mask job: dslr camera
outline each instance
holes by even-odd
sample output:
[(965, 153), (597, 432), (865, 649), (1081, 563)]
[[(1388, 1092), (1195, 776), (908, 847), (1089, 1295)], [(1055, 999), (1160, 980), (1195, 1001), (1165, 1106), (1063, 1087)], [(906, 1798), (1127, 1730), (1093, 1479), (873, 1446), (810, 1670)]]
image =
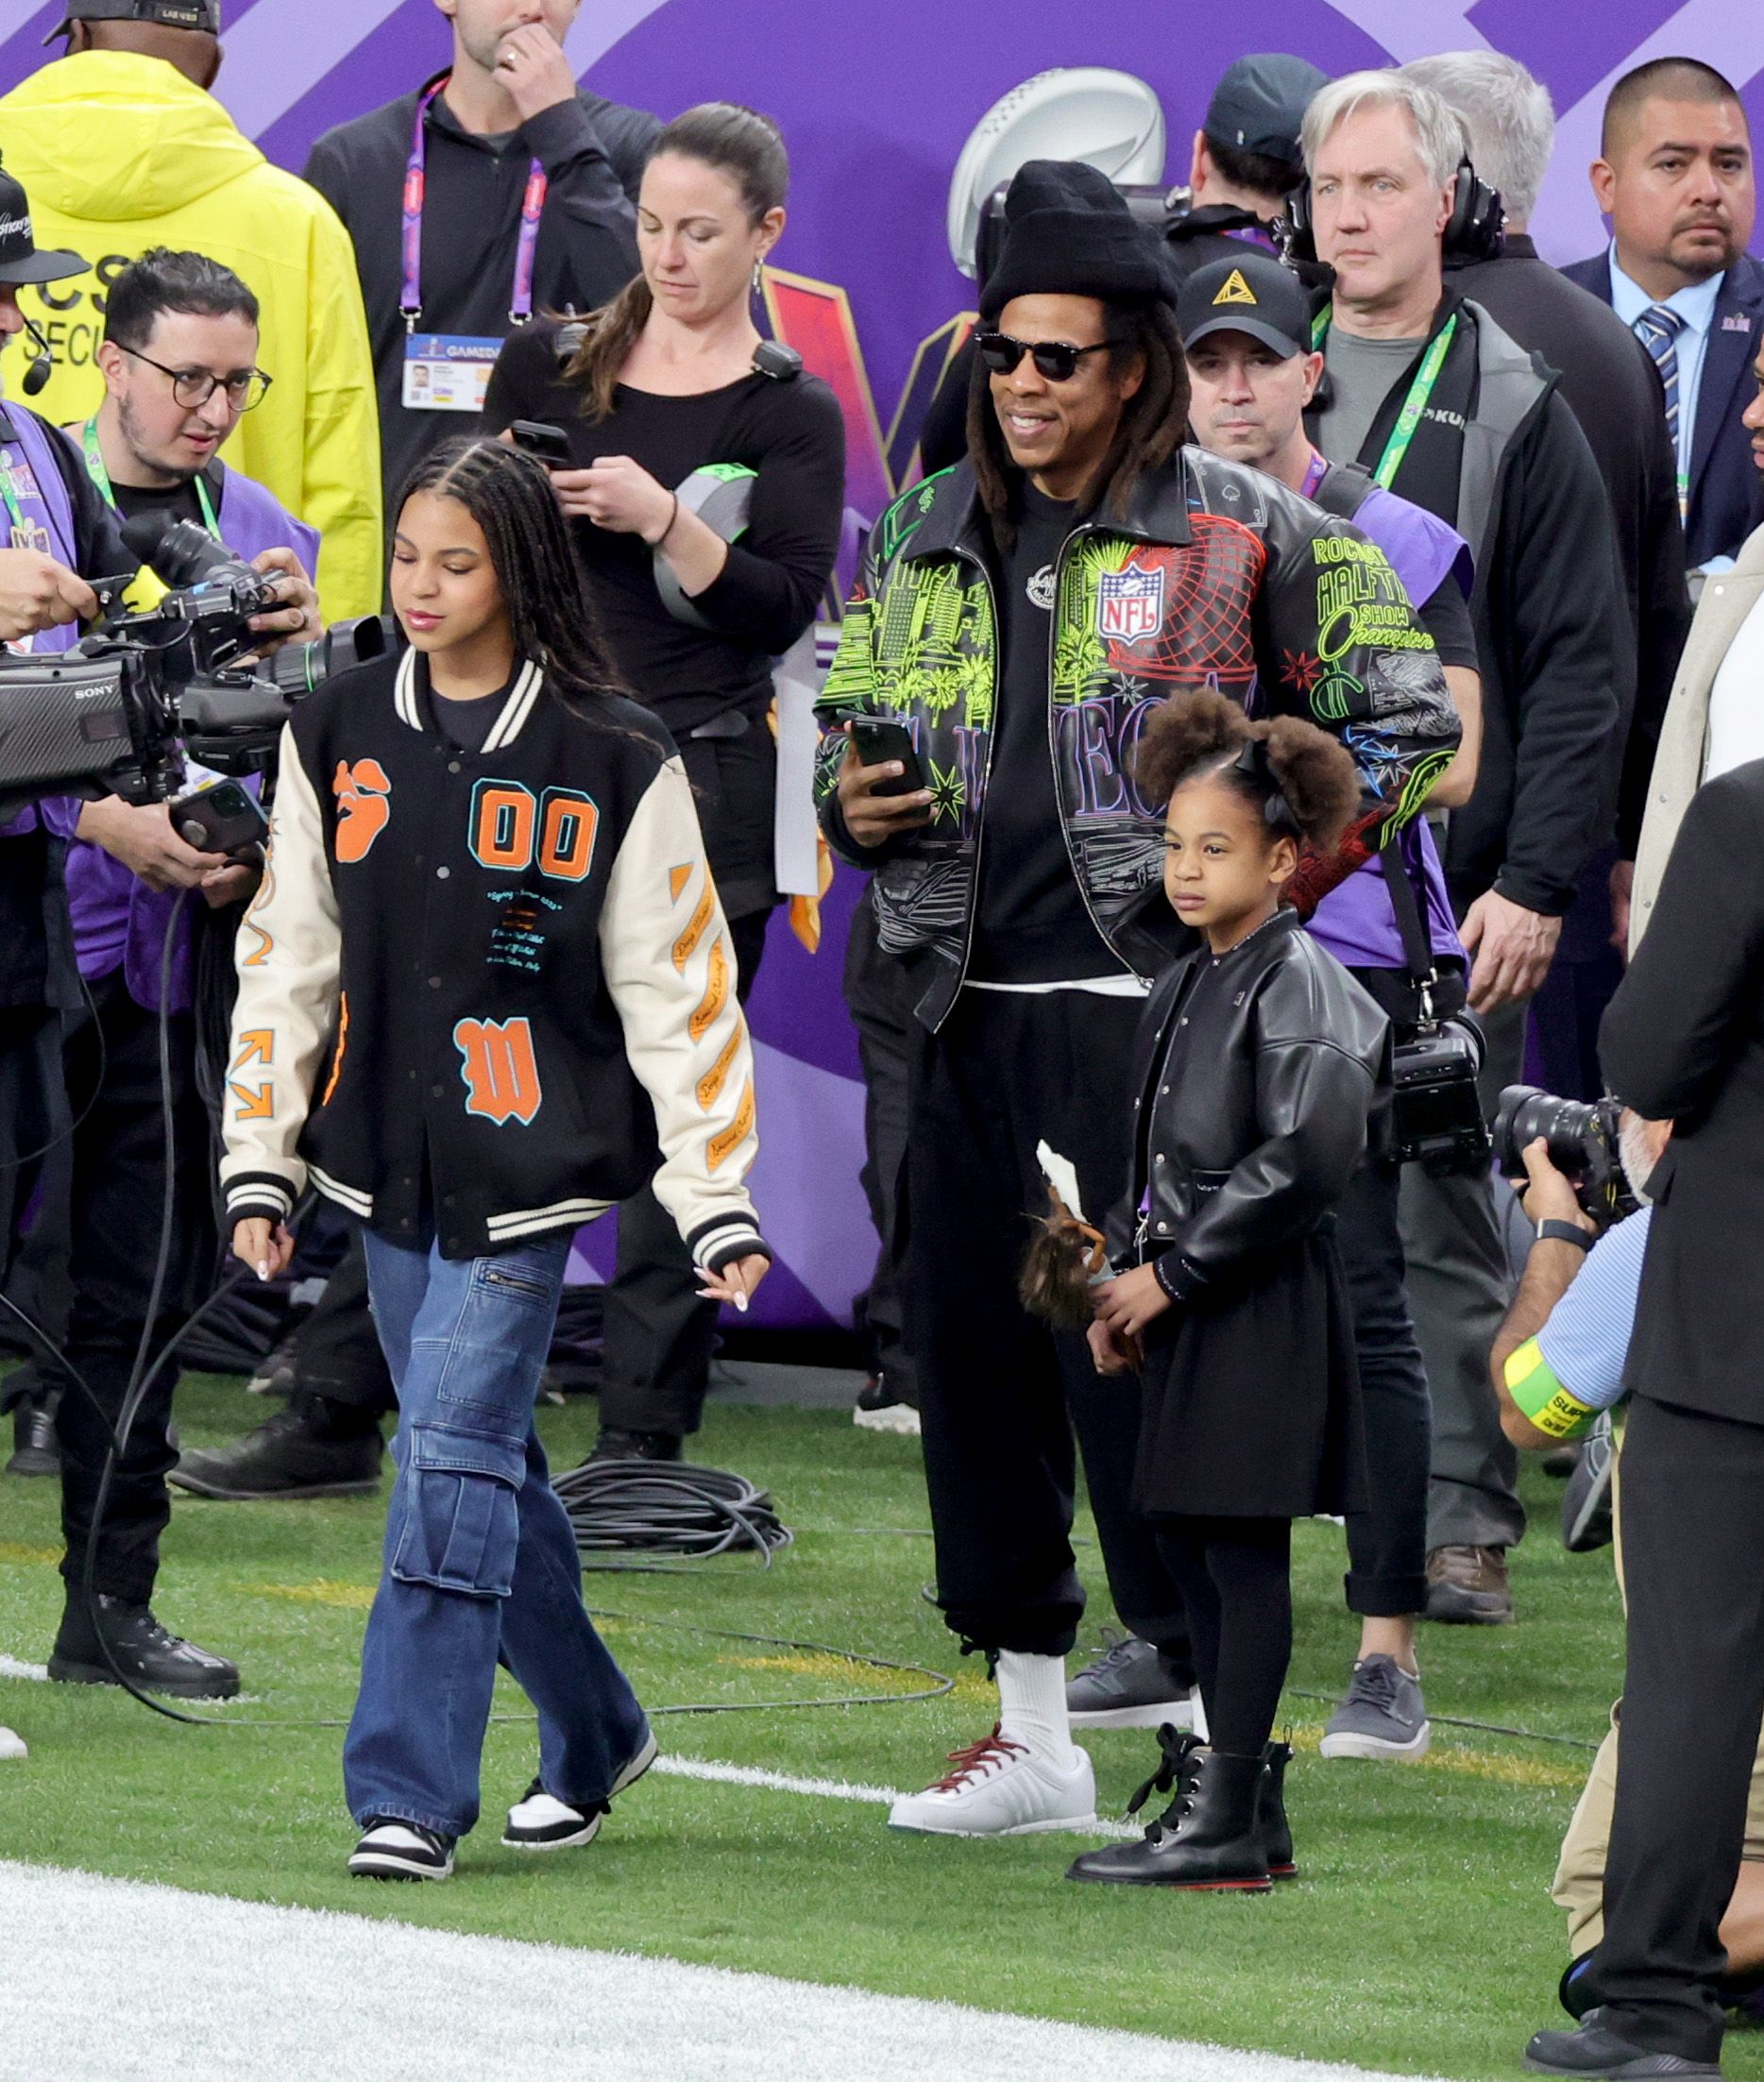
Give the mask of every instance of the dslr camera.
[(1550, 1163), (1573, 1183), (1583, 1211), (1603, 1228), (1636, 1212), (1639, 1205), (1628, 1184), (1620, 1155), (1620, 1104), (1609, 1096), (1590, 1104), (1571, 1101), (1529, 1086), (1513, 1086), (1501, 1092), (1494, 1130), (1495, 1154), (1503, 1176), (1516, 1179), (1524, 1176), (1523, 1150), (1538, 1138), (1545, 1140)]
[[(66, 653), (41, 656), (0, 654), (0, 821), (43, 794), (113, 794), (137, 804), (167, 800), (182, 776), (184, 753), (220, 772), (237, 776), (263, 770), (295, 702), (334, 673), (382, 653), (392, 640), (388, 622), (376, 617), (336, 625), (313, 644), (286, 647), (265, 661), (253, 658), (263, 638), (250, 628), (251, 618), (278, 606), (277, 579), (237, 560), (195, 524), (140, 516), (124, 526), (124, 539), (172, 590), (149, 612), (110, 618)], [(126, 581), (118, 580), (99, 588), (112, 596)]]

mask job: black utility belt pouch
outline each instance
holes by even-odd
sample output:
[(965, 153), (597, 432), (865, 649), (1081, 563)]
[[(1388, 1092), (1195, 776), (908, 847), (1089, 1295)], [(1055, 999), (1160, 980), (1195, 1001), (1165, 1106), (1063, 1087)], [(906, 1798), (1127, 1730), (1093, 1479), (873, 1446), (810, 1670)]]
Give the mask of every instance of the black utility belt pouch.
[(1492, 1150), (1476, 1084), (1483, 1058), (1482, 1032), (1465, 1007), (1466, 979), (1453, 969), (1442, 974), (1433, 957), (1401, 842), (1393, 840), (1381, 851), (1381, 861), (1406, 956), (1401, 1008), (1386, 1004), (1395, 1027), (1393, 1126), (1394, 1155), (1399, 1163), (1416, 1162), (1434, 1177), (1477, 1173), (1487, 1167)]

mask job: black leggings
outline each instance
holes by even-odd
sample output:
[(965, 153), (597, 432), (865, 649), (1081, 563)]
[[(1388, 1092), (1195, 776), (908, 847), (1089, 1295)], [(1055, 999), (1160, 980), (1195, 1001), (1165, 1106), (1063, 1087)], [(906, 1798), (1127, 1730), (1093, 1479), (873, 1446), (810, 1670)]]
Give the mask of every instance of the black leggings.
[(1271, 1735), (1292, 1651), (1293, 1614), (1290, 1575), (1291, 1521), (1283, 1518), (1174, 1516), (1156, 1520), (1158, 1548), (1182, 1594), (1213, 1748), (1232, 1755), (1259, 1755)]

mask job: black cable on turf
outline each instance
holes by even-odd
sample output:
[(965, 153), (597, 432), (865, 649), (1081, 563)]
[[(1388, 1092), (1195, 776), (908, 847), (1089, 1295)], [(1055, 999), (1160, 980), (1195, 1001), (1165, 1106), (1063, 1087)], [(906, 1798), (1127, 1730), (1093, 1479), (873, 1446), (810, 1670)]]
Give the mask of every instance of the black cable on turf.
[[(733, 1551), (754, 1551), (768, 1569), (774, 1553), (792, 1544), (794, 1535), (780, 1520), (768, 1494), (739, 1475), (686, 1464), (625, 1460), (590, 1460), (554, 1479), (553, 1487), (566, 1508), (580, 1554), (658, 1552), (698, 1562)], [(676, 1573), (667, 1563), (587, 1562), (585, 1566), (602, 1572)]]

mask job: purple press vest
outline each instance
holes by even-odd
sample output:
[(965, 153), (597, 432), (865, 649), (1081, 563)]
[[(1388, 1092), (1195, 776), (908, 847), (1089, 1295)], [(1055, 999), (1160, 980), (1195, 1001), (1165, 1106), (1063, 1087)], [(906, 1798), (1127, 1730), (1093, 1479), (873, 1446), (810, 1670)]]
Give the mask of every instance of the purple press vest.
[[(180, 920), (172, 956), (170, 1009), (183, 1011), (190, 1005), (190, 907), (201, 900), (192, 892), (154, 890), (96, 844), (72, 839), (65, 876), (79, 971), (90, 983), (122, 967), (129, 996), (145, 1009), (158, 1010), (165, 935), (174, 911)], [(225, 547), (247, 563), (269, 548), (292, 548), (309, 572), (314, 568), (319, 539), (316, 531), (293, 519), (263, 487), (234, 470), (226, 470), (216, 516)], [(51, 823), (70, 837), (81, 804), (60, 798)], [(74, 819), (64, 824), (60, 818), (70, 808)]]

